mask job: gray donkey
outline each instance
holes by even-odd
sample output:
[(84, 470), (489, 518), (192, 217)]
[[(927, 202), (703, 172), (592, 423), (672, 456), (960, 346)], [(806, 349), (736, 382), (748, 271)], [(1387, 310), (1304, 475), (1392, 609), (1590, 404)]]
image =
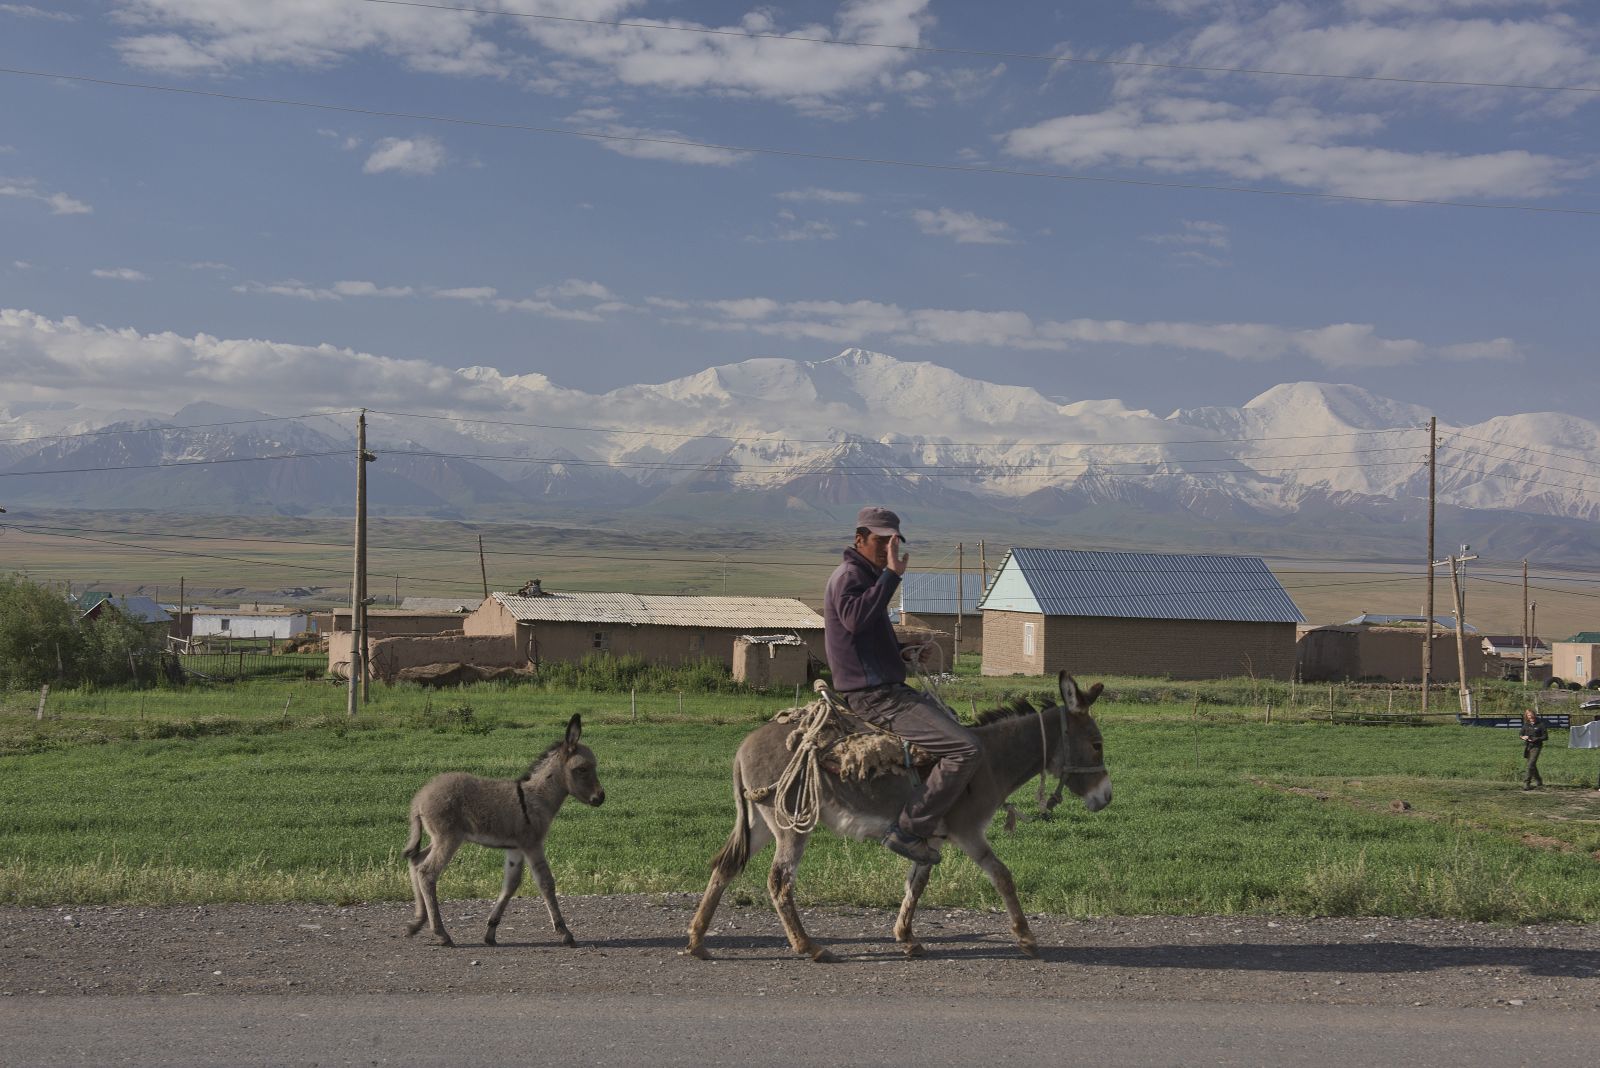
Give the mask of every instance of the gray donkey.
[[(486, 779), (459, 772), (442, 773), (418, 790), (410, 806), (410, 837), (405, 848), (415, 899), (415, 912), (406, 934), (415, 935), (426, 922), (442, 945), (454, 945), (441, 920), (436, 890), (438, 878), (463, 841), (506, 850), (503, 888), (489, 918), (484, 942), (494, 945), (498, 925), (508, 902), (522, 882), (526, 863), (532, 867), (555, 930), (569, 948), (577, 944), (558, 909), (554, 881), (542, 847), (551, 824), (569, 794), (596, 808), (606, 800), (591, 749), (580, 744), (581, 716), (574, 714), (569, 721), (564, 738), (546, 750), (519, 779)], [(428, 847), (419, 845), (425, 829), (431, 841)]]
[[(1036, 712), (1025, 700), (983, 714), (974, 729), (982, 744), (979, 769), (962, 797), (945, 817), (944, 833), (983, 870), (1004, 900), (1019, 947), (1029, 956), (1037, 956), (1036, 943), (1020, 904), (1010, 870), (994, 855), (986, 836), (994, 815), (1011, 794), (1036, 774), (1053, 773), (1094, 813), (1112, 802), (1112, 786), (1104, 763), (1101, 733), (1088, 710), (1103, 690), (1098, 682), (1085, 691), (1064, 670), (1057, 681), (1062, 701)], [(791, 757), (786, 741), (795, 724), (771, 721), (748, 735), (736, 753), (732, 772), (737, 821), (724, 847), (714, 860), (711, 878), (690, 927), (686, 954), (705, 959), (704, 937), (725, 888), (768, 841), (776, 838), (777, 844), (768, 880), (769, 894), (794, 951), (821, 962), (836, 959), (806, 934), (794, 901), (795, 875), (809, 837), (775, 819), (774, 798), (766, 788), (780, 779)], [(836, 833), (859, 839), (880, 839), (892, 825), (916, 785), (911, 776), (889, 775), (863, 781), (845, 780), (826, 773), (821, 776), (819, 821)], [(912, 932), (912, 919), (931, 872), (931, 865), (913, 864), (893, 934), (908, 956), (920, 956), (925, 951)]]

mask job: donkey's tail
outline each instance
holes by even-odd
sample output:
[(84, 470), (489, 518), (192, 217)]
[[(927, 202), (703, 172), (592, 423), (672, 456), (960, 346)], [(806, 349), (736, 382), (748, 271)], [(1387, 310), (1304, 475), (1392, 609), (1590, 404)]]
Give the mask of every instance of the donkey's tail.
[(423, 851), (420, 847), (422, 832), (422, 822), (419, 814), (414, 811), (410, 814), (410, 835), (402, 854), (412, 863), (416, 863), (420, 861)]
[(747, 865), (750, 855), (751, 825), (750, 802), (747, 798), (743, 775), (738, 758), (734, 761), (733, 784), (736, 807), (736, 823), (727, 841), (712, 862), (713, 869), (724, 878), (731, 879), (739, 874)]

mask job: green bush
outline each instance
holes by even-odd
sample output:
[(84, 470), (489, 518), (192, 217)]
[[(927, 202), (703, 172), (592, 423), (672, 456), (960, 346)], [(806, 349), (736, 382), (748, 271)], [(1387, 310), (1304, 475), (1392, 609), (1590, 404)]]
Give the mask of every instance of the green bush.
[(153, 681), (157, 675), (164, 636), (158, 628), (128, 620), (114, 611), (103, 612), (97, 619), (79, 623), (78, 610), (61, 591), (18, 575), (0, 576), (0, 688), (30, 688), (42, 685), (114, 684), (135, 681)]
[(630, 654), (622, 656), (591, 655), (578, 662), (551, 662), (541, 666), (537, 677), (547, 690), (622, 693), (632, 690), (656, 692), (739, 693), (755, 692), (750, 688), (733, 680), (730, 669), (719, 661), (707, 658), (673, 666), (652, 664), (637, 655)]

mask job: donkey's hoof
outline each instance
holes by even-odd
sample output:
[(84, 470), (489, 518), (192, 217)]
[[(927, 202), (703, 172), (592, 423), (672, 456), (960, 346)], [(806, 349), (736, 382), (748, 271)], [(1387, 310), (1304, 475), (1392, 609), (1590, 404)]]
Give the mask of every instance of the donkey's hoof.
[(708, 960), (712, 959), (710, 954), (703, 945), (691, 945), (680, 951), (680, 955), (690, 957), (701, 960)]
[(453, 948), (455, 944), (452, 938), (447, 934), (438, 934), (435, 939), (435, 944), (441, 947)]
[(1019, 948), (1022, 953), (1029, 958), (1038, 959), (1040, 956), (1040, 952), (1036, 943), (1031, 941), (1019, 942)]
[(915, 941), (902, 942), (902, 948), (905, 955), (909, 958), (920, 958), (926, 956), (926, 949), (922, 943)]
[(825, 947), (816, 946), (810, 952), (811, 959), (815, 962), (829, 964), (839, 962), (839, 958)]
[(425, 925), (422, 920), (417, 922), (406, 924), (405, 932), (406, 938), (414, 937), (421, 929)]
[(484, 944), (493, 946), (497, 944), (495, 928), (491, 927), (486, 932), (484, 938)]
[(562, 938), (562, 945), (567, 948), (575, 948), (578, 944), (574, 936), (568, 933)]

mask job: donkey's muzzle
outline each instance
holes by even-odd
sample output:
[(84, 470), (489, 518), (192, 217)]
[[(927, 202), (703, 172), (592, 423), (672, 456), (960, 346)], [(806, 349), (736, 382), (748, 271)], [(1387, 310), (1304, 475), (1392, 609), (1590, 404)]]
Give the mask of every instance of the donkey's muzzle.
[(606, 795), (603, 789), (588, 800), (588, 804), (592, 807), (599, 807), (604, 803)]

